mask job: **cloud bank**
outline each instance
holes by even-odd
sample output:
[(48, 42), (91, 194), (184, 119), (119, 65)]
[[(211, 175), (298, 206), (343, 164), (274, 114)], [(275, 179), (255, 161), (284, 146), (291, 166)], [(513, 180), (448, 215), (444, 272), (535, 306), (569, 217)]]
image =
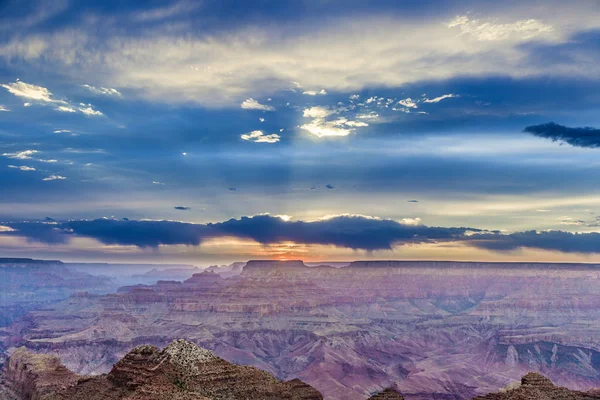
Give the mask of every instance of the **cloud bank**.
[(552, 140), (557, 142), (566, 143), (578, 147), (596, 148), (600, 147), (600, 129), (589, 127), (568, 127), (551, 122), (544, 124), (529, 126), (524, 129), (524, 132), (532, 134), (535, 136)]

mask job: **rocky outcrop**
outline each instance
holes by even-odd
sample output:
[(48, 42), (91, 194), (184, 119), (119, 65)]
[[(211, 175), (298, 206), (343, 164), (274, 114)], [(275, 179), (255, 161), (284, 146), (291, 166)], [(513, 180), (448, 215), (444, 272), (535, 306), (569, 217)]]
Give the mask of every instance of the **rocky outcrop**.
[(11, 382), (11, 386), (26, 400), (38, 400), (49, 394), (59, 391), (77, 382), (79, 377), (62, 365), (58, 357), (52, 355), (40, 354), (34, 354), (21, 347), (14, 352), (9, 359), (6, 369), (6, 378)]
[(562, 387), (555, 386), (549, 379), (537, 373), (531, 372), (522, 377), (520, 384), (510, 386), (500, 392), (477, 397), (472, 400), (585, 400), (600, 399), (600, 393), (575, 391)]
[(399, 393), (393, 389), (389, 388), (385, 390), (370, 397), (368, 400), (404, 400), (404, 397)]
[(297, 379), (286, 382), (279, 381), (271, 374), (253, 367), (235, 365), (219, 358), (211, 352), (185, 340), (176, 340), (161, 350), (154, 346), (146, 345), (139, 346), (131, 351), (116, 364), (108, 374), (92, 377), (81, 377), (67, 370), (56, 357), (30, 353), (23, 349), (19, 349), (10, 357), (7, 375), (13, 386), (25, 400), (116, 400), (120, 399), (139, 400), (215, 400), (242, 399), (265, 400), (287, 399), (292, 400), (322, 400), (322, 396), (317, 390)]

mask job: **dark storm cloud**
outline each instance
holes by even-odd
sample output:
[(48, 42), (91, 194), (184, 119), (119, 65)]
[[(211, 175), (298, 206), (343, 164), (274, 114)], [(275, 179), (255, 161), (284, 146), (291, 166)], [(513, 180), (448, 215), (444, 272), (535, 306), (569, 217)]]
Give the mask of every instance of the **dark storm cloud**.
[(304, 221), (287, 221), (267, 215), (251, 216), (218, 223), (197, 224), (168, 221), (132, 221), (105, 219), (70, 221), (54, 224), (29, 222), (3, 223), (16, 230), (5, 234), (24, 237), (49, 244), (64, 243), (71, 237), (86, 237), (95, 239), (107, 245), (132, 245), (140, 247), (156, 247), (160, 245), (199, 245), (204, 239), (229, 236), (251, 239), (263, 244), (271, 244), (286, 241), (309, 244), (319, 244), (356, 249), (373, 250), (391, 249), (394, 244), (430, 242), (440, 240), (457, 240), (464, 236), (467, 231), (474, 230), (467, 228), (447, 228), (408, 224), (386, 219), (378, 219), (361, 216), (339, 216), (328, 219), (308, 222)]
[(557, 124), (553, 122), (549, 122), (544, 124), (529, 126), (524, 129), (524, 132), (532, 134), (536, 136), (560, 142), (567, 143), (573, 146), (580, 147), (596, 148), (600, 147), (600, 129), (589, 127), (568, 127)]
[(530, 248), (544, 250), (557, 251), (569, 253), (600, 253), (600, 233), (596, 232), (586, 233), (575, 233), (560, 231), (547, 231), (539, 232), (531, 231), (517, 232), (509, 235), (495, 234), (489, 234), (475, 235), (469, 242), (476, 247), (482, 248), (495, 251), (510, 251), (522, 248)]
[(186, 211), (191, 210), (191, 207), (183, 206), (175, 206), (174, 208), (175, 210)]
[(252, 216), (215, 223), (198, 224), (170, 221), (125, 220), (105, 219), (69, 221), (56, 223), (33, 222), (1, 223), (15, 230), (0, 233), (4, 235), (18, 236), (52, 245), (66, 243), (73, 237), (93, 238), (107, 245), (124, 245), (155, 248), (161, 245), (199, 245), (207, 239), (231, 236), (244, 239), (250, 239), (263, 244), (273, 244), (288, 241), (305, 244), (328, 245), (345, 248), (373, 251), (390, 249), (396, 245), (444, 242), (461, 242), (471, 246), (497, 252), (511, 251), (525, 248), (572, 253), (600, 253), (600, 233), (574, 233), (562, 231), (526, 231), (509, 234), (466, 227), (434, 227), (392, 220), (350, 215), (342, 215), (327, 219), (314, 221), (286, 221), (280, 218), (267, 215)]

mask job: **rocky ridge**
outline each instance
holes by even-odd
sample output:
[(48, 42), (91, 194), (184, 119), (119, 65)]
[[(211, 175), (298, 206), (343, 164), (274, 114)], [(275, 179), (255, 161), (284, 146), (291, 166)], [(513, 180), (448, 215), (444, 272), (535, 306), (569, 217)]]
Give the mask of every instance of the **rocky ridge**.
[(154, 346), (146, 345), (138, 346), (125, 355), (112, 369), (108, 374), (90, 377), (80, 376), (70, 371), (62, 365), (56, 356), (30, 353), (23, 348), (17, 349), (10, 357), (5, 373), (12, 387), (25, 400), (115, 400), (119, 399), (140, 400), (217, 400), (240, 399), (271, 400), (283, 399), (296, 400), (322, 400), (322, 396), (317, 390), (297, 379), (285, 382), (278, 380), (271, 374), (253, 367), (235, 365), (219, 358), (211, 352), (185, 340), (176, 340), (161, 350)]

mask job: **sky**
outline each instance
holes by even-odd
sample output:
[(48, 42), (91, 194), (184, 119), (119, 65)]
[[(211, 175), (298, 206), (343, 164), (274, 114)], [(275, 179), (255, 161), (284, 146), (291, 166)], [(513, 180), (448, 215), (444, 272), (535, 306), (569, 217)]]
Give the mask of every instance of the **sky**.
[(389, 0), (215, 1), (4, 1), (0, 2), (0, 255), (83, 261), (221, 263), (256, 258), (320, 260), (409, 259), (600, 262), (600, 3), (596, 1), (393, 1)]

